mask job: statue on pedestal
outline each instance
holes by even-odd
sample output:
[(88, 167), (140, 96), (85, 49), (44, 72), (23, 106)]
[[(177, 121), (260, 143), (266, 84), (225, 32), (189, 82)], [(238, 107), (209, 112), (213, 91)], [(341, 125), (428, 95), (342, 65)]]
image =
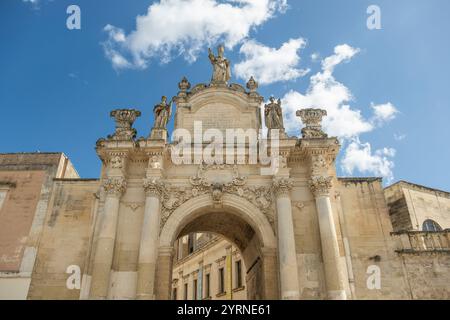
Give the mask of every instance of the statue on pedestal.
[(215, 56), (210, 48), (208, 50), (208, 55), (210, 60), (213, 67), (213, 73), (211, 81), (212, 84), (226, 84), (230, 80), (231, 76), (231, 69), (229, 60), (224, 57), (224, 46), (220, 45), (218, 48), (218, 54), (219, 55)]
[(173, 99), (170, 100), (169, 104), (167, 104), (167, 97), (163, 96), (161, 101), (159, 104), (155, 105), (153, 112), (154, 112), (154, 128), (161, 129), (166, 129), (166, 127), (171, 115), (171, 111), (172, 107)]
[(283, 119), (281, 105), (281, 101), (279, 98), (276, 102), (274, 97), (270, 97), (270, 103), (265, 105), (264, 110), (266, 127), (270, 130), (271, 129), (284, 129)]
[(265, 105), (264, 108), (265, 124), (268, 130), (268, 137), (271, 137), (271, 130), (279, 130), (279, 138), (283, 138), (287, 137), (285, 131), (282, 112), (281, 103), (281, 99), (275, 100), (275, 97), (270, 97), (270, 103)]
[(171, 111), (172, 109), (173, 97), (168, 104), (167, 101), (167, 97), (163, 96), (160, 103), (154, 106), (154, 125), (150, 135), (150, 139), (160, 139), (167, 140), (167, 124), (171, 116)]

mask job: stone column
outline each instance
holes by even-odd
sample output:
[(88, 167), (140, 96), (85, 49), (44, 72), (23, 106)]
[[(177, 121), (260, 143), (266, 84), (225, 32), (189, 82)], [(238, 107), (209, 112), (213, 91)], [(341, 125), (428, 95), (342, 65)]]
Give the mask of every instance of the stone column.
[(171, 293), (171, 279), (173, 256), (173, 247), (158, 247), (158, 256), (156, 269), (155, 286), (155, 294), (157, 300), (169, 300)]
[(292, 186), (292, 182), (286, 178), (275, 178), (273, 184), (274, 190), (276, 194), (278, 237), (279, 267), (280, 271), (281, 299), (286, 300), (295, 300), (300, 298), (298, 276), (297, 258), (295, 245), (294, 230), (290, 193)]
[(156, 179), (144, 179), (144, 187), (146, 194), (144, 217), (142, 229), (139, 253), (138, 270), (137, 299), (144, 300), (154, 299), (154, 289), (155, 273), (158, 250), (158, 246), (160, 223), (160, 198), (163, 185), (161, 181)]
[(317, 211), (319, 224), (323, 259), (324, 265), (326, 285), (328, 299), (337, 300), (346, 300), (344, 271), (341, 264), (338, 242), (330, 199), (330, 193), (332, 176), (317, 175), (313, 175), (310, 181), (310, 188), (315, 197)]
[(113, 257), (118, 218), (120, 198), (126, 188), (126, 180), (122, 177), (110, 177), (104, 182), (103, 187), (106, 193), (106, 197), (104, 205), (104, 209), (97, 242), (93, 266), (90, 295), (90, 299), (107, 299), (110, 280), (110, 275)]

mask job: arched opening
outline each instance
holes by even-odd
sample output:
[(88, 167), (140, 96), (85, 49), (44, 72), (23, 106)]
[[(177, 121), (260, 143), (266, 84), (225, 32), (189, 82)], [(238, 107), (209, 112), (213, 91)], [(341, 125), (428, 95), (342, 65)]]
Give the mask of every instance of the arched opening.
[[(235, 265), (234, 272), (229, 272), (230, 264), (241, 261), (244, 272), (241, 280), (247, 294), (246, 299), (278, 299), (278, 268), (276, 252), (276, 242), (273, 230), (266, 217), (255, 207), (245, 200), (236, 196), (227, 194), (223, 198), (220, 204), (213, 202), (210, 196), (206, 195), (188, 201), (172, 213), (161, 231), (159, 253), (157, 266), (155, 291), (157, 299), (170, 299), (176, 293), (178, 299), (183, 299), (187, 297), (199, 299), (220, 296), (225, 293), (229, 298), (239, 284), (235, 279), (230, 279), (240, 265)], [(182, 275), (174, 282), (172, 270), (175, 259), (176, 240), (193, 234), (209, 234), (218, 235), (230, 243), (230, 251), (223, 257), (208, 262), (209, 267), (202, 264), (198, 264), (198, 269), (186, 277)], [(207, 281), (216, 281), (213, 292), (206, 292)], [(238, 258), (233, 259), (233, 255)]]
[(431, 219), (428, 219), (423, 222), (422, 229), (423, 231), (432, 232), (442, 231), (442, 229), (438, 223)]

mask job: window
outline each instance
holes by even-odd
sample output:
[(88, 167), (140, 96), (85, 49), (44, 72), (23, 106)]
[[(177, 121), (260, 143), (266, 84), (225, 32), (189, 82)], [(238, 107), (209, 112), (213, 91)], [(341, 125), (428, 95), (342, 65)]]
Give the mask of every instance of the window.
[(188, 239), (188, 253), (191, 254), (193, 253), (195, 248), (194, 245), (194, 238), (195, 234), (189, 234)]
[(219, 268), (218, 273), (219, 271), (219, 284), (218, 282), (219, 287), (219, 291), (218, 293), (220, 294), (225, 292), (225, 288), (224, 287), (225, 283), (224, 274), (224, 268), (222, 267), (223, 268)]
[(206, 274), (205, 277), (205, 297), (208, 298), (210, 297), (210, 274)]
[(177, 288), (173, 288), (172, 295), (172, 300), (177, 300)]
[(425, 231), (442, 231), (442, 229), (439, 225), (439, 224), (434, 221), (430, 219), (428, 219), (423, 222), (422, 230)]
[(197, 300), (197, 289), (198, 291), (197, 285), (198, 287), (197, 283), (198, 283), (196, 278), (195, 280), (194, 278), (193, 285), (193, 300)]
[(236, 288), (241, 288), (242, 286), (242, 265), (241, 260), (239, 260), (235, 262), (235, 274), (236, 284), (235, 282)]
[(188, 285), (186, 282), (184, 285), (184, 300), (187, 300), (188, 298)]

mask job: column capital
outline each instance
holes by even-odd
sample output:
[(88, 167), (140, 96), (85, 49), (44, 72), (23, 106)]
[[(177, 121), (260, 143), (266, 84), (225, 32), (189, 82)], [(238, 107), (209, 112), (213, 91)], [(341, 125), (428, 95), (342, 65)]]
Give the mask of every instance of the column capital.
[(158, 254), (161, 256), (171, 256), (173, 253), (174, 248), (171, 246), (163, 246), (158, 248)]
[(293, 184), (292, 180), (286, 177), (282, 177), (280, 178), (274, 177), (273, 180), (272, 184), (272, 188), (276, 195), (278, 196), (285, 195), (289, 196), (291, 190), (293, 186)]
[(119, 197), (125, 192), (126, 188), (126, 181), (124, 177), (109, 177), (104, 181), (102, 186), (105, 191), (108, 195), (111, 195)]
[(143, 184), (144, 189), (147, 196), (153, 196), (160, 197), (164, 188), (164, 182), (157, 178), (148, 178), (144, 179)]
[(332, 177), (330, 176), (326, 176), (321, 175), (317, 176), (312, 176), (310, 180), (309, 181), (309, 186), (311, 190), (315, 197), (322, 196), (329, 196), (330, 190), (332, 186)]

